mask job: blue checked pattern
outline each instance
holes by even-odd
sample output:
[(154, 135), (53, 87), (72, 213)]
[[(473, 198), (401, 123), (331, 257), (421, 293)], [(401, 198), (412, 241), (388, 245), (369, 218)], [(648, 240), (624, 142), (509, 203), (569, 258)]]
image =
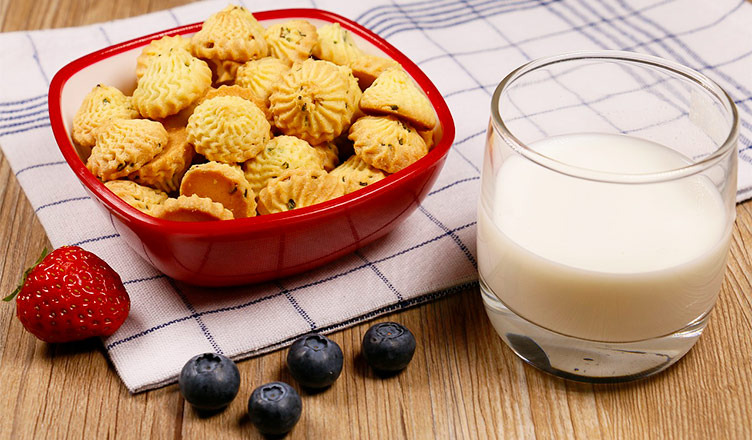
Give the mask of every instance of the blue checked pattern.
[[(458, 133), (441, 176), (418, 210), (398, 229), (383, 240), (311, 273), (254, 286), (208, 290), (178, 283), (157, 272), (124, 245), (106, 214), (88, 214), (98, 210), (62, 160), (52, 136), (47, 109), (47, 88), (54, 73), (67, 62), (99, 48), (171, 26), (200, 21), (225, 6), (225, 1), (206, 1), (130, 19), (70, 29), (0, 34), (0, 81), (0, 145), (55, 247), (74, 243), (99, 254), (120, 273), (134, 303), (129, 321), (104, 344), (127, 389), (137, 392), (173, 382), (186, 359), (199, 352), (214, 351), (239, 359), (280, 348), (307, 331), (329, 332), (462, 290), (476, 283), (475, 234), (475, 208), (491, 93), (500, 79), (519, 64), (534, 58), (572, 50), (615, 49), (643, 52), (678, 61), (708, 75), (726, 89), (738, 105), (742, 118), (739, 141), (739, 202), (752, 196), (752, 6), (745, 0), (600, 0), (460, 0), (343, 2), (335, 0), (264, 0), (240, 2), (252, 10), (308, 6), (331, 10), (356, 21), (384, 37), (414, 60), (436, 84), (452, 109)], [(567, 83), (567, 71), (541, 81), (550, 81), (566, 93), (567, 105), (524, 112), (520, 103), (512, 102), (535, 128), (535, 119), (563, 109), (599, 114), (604, 105), (643, 92), (677, 110), (674, 120), (684, 117), (683, 95), (662, 81), (637, 72), (625, 71), (634, 81), (635, 87), (595, 99)], [(628, 134), (652, 129), (654, 125), (615, 128)]]

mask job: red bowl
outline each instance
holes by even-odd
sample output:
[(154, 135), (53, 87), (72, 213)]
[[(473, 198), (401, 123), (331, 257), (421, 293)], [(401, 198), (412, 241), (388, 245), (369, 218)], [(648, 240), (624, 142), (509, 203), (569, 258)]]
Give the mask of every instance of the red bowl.
[(402, 53), (372, 32), (352, 21), (332, 13), (314, 9), (288, 9), (253, 13), (265, 25), (296, 18), (307, 19), (315, 25), (337, 22), (352, 33), (360, 47), (368, 53), (390, 57), (399, 62), (429, 98), (437, 114), (439, 122), (434, 148), (424, 157), (407, 168), (361, 190), (317, 205), (271, 215), (214, 222), (177, 222), (158, 219), (147, 215), (132, 207), (108, 190), (86, 167), (70, 136), (73, 118), (85, 95), (98, 83), (114, 86), (128, 94), (135, 88), (135, 60), (142, 48), (152, 40), (166, 35), (191, 34), (199, 30), (201, 22), (149, 35), (103, 49), (80, 58), (63, 67), (52, 80), (49, 92), (49, 113), (53, 132), (64, 158), (92, 197), (110, 217), (116, 230), (127, 244), (160, 271), (175, 279), (198, 285), (221, 286), (259, 282), (303, 272), (336, 259), (372, 242), (388, 233), (408, 216), (428, 193), (442, 167), (454, 137), (454, 123), (448, 108), (440, 93), (424, 73)]

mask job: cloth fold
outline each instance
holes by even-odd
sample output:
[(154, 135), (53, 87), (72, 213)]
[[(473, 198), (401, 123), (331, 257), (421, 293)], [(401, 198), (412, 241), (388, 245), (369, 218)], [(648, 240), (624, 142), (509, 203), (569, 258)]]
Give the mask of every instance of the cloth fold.
[(718, 82), (736, 102), (740, 115), (738, 202), (752, 196), (752, 30), (752, 5), (745, 0), (606, 0), (595, 3), (584, 0), (480, 0), (392, 1), (374, 0), (366, 2), (262, 0), (239, 2), (252, 11), (313, 6), (349, 17), (382, 36), (416, 62), (438, 87), (452, 110), (458, 134), (441, 175), (427, 198), (406, 222), (385, 238), (331, 264), (302, 275), (259, 285), (217, 289), (197, 288), (164, 277), (129, 249), (91, 200), (63, 160), (51, 132), (47, 108), (47, 91), (51, 77), (65, 64), (91, 51), (156, 31), (203, 20), (226, 5), (227, 1), (205, 1), (133, 18), (74, 28), (0, 34), (0, 145), (54, 247), (76, 244), (96, 253), (120, 273), (132, 299), (132, 311), (124, 326), (103, 342), (119, 375), (132, 393), (173, 383), (186, 360), (199, 352), (214, 351), (239, 359), (266, 352), (291, 343), (299, 335), (313, 330), (329, 332), (462, 290), (477, 281), (475, 250), (475, 213), (490, 97), (499, 80), (517, 66), (533, 58), (574, 50), (615, 49), (643, 52), (674, 60), (698, 70)]

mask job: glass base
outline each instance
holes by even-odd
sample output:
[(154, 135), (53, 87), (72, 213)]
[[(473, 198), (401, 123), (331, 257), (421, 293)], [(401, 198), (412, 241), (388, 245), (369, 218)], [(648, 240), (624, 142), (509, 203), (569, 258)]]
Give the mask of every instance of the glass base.
[(539, 326), (521, 317), (506, 307), (481, 279), (480, 284), (482, 296), (486, 311), (493, 326), (505, 343), (521, 358), (529, 364), (543, 371), (568, 380), (591, 383), (612, 383), (625, 382), (644, 378), (665, 370), (686, 354), (697, 341), (708, 322), (709, 313), (705, 314), (677, 332), (657, 338), (623, 343), (592, 341), (560, 334)]

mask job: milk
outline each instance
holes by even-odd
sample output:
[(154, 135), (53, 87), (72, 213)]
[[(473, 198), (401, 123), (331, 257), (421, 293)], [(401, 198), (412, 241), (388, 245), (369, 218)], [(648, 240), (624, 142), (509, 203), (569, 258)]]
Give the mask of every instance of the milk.
[[(481, 202), (478, 218), (478, 247), (480, 276), (493, 293), (512, 311), (535, 324), (562, 334), (590, 340), (617, 342), (635, 341), (667, 335), (681, 329), (710, 310), (720, 289), (730, 238), (730, 224), (720, 193), (707, 177), (698, 175), (658, 184), (613, 184), (574, 178), (544, 168), (523, 157), (514, 154), (499, 167), (491, 196), (493, 207)], [(550, 158), (578, 167), (616, 173), (652, 173), (681, 168), (689, 163), (687, 158), (661, 145), (628, 136), (601, 134), (578, 134), (554, 137), (532, 144), (530, 148)]]

